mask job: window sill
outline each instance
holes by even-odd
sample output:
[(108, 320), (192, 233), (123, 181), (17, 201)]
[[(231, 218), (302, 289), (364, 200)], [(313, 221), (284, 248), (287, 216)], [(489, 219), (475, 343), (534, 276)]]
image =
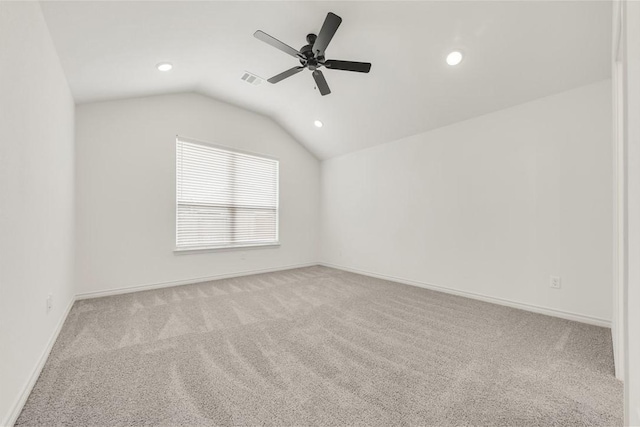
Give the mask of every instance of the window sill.
[(187, 254), (191, 253), (210, 252), (219, 252), (230, 251), (243, 250), (266, 249), (272, 249), (280, 247), (280, 242), (275, 243), (259, 244), (253, 244), (237, 246), (213, 247), (191, 248), (177, 248), (173, 250), (174, 254), (179, 255)]

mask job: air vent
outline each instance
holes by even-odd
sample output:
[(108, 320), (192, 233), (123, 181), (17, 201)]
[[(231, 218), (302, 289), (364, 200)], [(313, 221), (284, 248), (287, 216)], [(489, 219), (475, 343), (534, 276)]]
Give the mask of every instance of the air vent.
[(245, 71), (241, 79), (246, 82), (250, 84), (255, 86), (260, 85), (263, 81), (263, 79), (256, 75), (249, 72)]

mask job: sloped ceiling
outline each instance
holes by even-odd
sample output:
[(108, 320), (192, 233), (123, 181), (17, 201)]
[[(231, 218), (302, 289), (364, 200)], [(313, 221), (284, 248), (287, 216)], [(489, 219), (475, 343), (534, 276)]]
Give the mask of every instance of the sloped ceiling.
[[(322, 160), (442, 126), (610, 77), (611, 23), (611, 2), (481, 1), (457, 2), (153, 2), (67, 2), (45, 1), (41, 6), (77, 103), (192, 90), (272, 117)], [(306, 33), (318, 32), (328, 11), (341, 15), (343, 22), (326, 53), (328, 58), (373, 62), (369, 75), (327, 69), (324, 73), (333, 93), (321, 97), (308, 70), (277, 84), (250, 85), (240, 80), (245, 70), (266, 78), (297, 65), (295, 59), (252, 37), (258, 28), (298, 49), (305, 44)], [(445, 57), (452, 50), (461, 50), (465, 54), (463, 62), (454, 68), (446, 64)], [(161, 74), (154, 66), (161, 61), (173, 62), (174, 70)], [(326, 125), (319, 130), (312, 125), (317, 118)]]

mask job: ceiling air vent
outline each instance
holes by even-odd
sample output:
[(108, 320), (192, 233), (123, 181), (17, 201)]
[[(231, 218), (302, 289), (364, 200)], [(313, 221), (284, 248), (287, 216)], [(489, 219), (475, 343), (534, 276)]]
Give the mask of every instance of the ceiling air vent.
[(241, 78), (241, 79), (246, 82), (250, 84), (255, 86), (260, 85), (263, 81), (263, 79), (254, 74), (251, 73), (247, 71), (246, 70)]

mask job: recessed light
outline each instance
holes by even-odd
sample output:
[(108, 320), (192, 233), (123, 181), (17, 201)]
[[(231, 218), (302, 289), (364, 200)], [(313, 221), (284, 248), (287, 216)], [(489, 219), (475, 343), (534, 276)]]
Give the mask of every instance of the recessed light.
[(160, 63), (156, 66), (158, 70), (163, 71), (170, 71), (173, 67), (171, 63), (166, 62), (164, 63)]
[(446, 59), (447, 64), (451, 65), (452, 66), (458, 65), (462, 60), (462, 53), (458, 51), (454, 51), (450, 53), (449, 53)]
[(323, 124), (321, 121), (317, 120), (315, 120), (314, 123), (315, 126), (319, 128), (320, 128), (324, 125)]

